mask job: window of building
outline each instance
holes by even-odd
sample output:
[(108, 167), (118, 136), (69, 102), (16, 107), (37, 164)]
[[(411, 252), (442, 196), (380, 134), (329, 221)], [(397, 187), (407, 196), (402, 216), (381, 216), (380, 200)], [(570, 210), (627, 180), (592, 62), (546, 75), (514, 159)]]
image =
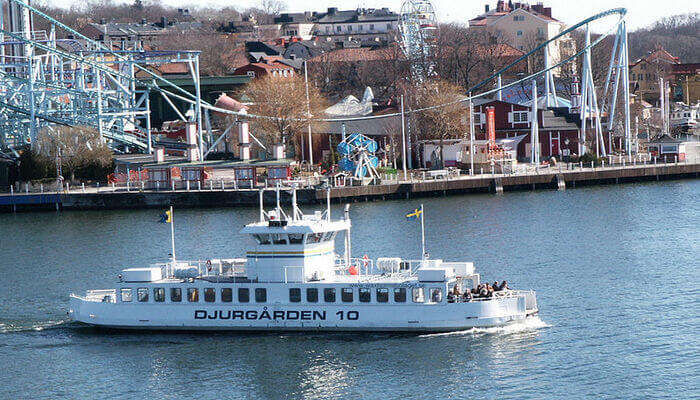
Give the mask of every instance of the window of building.
[(204, 291), (204, 298), (205, 302), (215, 302), (215, 289), (213, 288), (205, 288)]
[(412, 296), (413, 302), (417, 303), (421, 303), (425, 301), (423, 288), (413, 288), (412, 291)]
[(293, 303), (296, 303), (301, 302), (301, 289), (299, 288), (290, 288), (289, 291), (289, 301)]
[(369, 30), (372, 31), (376, 28), (375, 27), (374, 24), (370, 24), (369, 26)]
[(314, 303), (318, 302), (318, 289), (316, 288), (307, 288), (306, 291), (306, 301), (310, 303)]
[(198, 302), (199, 300), (199, 292), (197, 288), (188, 288), (187, 291), (187, 297), (189, 302)]
[(363, 25), (358, 25), (358, 31), (361, 32), (363, 31)]
[(543, 28), (538, 28), (537, 33), (538, 31), (538, 35), (543, 36), (545, 35), (545, 29)]
[(303, 236), (305, 236), (301, 233), (292, 233), (290, 234), (289, 235), (289, 243), (292, 244), (302, 244), (303, 242)]
[(232, 302), (232, 288), (222, 288), (221, 291), (221, 301), (224, 302)]
[(401, 302), (406, 302), (406, 288), (395, 288), (394, 291), (394, 302), (398, 302), (397, 303)]
[(348, 32), (352, 32), (353, 31), (352, 26), (353, 25), (348, 25), (347, 30)]
[(389, 300), (389, 290), (386, 288), (378, 288), (376, 291), (376, 298), (377, 302), (384, 303), (388, 302)]
[(330, 26), (326, 26), (325, 29), (326, 33), (330, 33), (331, 32), (331, 28)]
[(131, 302), (132, 300), (132, 290), (128, 288), (125, 288), (121, 289), (121, 301), (124, 302)]
[(239, 288), (238, 291), (238, 302), (243, 303), (248, 303), (250, 300), (250, 292), (249, 288)]
[(138, 288), (137, 291), (137, 298), (139, 302), (148, 302), (149, 296), (149, 292), (147, 288)]
[(392, 30), (392, 25), (391, 23), (387, 23), (386, 25), (386, 29), (388, 30)]
[(182, 298), (182, 293), (181, 288), (171, 288), (170, 291), (170, 301), (173, 302), (181, 302)]
[(529, 121), (529, 112), (527, 111), (516, 111), (512, 113), (512, 117), (513, 123), (525, 123)]
[(341, 298), (342, 302), (353, 302), (353, 289), (351, 288), (342, 288), (341, 293)]
[(442, 289), (440, 288), (431, 288), (430, 291), (430, 298), (431, 302), (438, 303), (442, 302)]
[(523, 31), (518, 30), (516, 33), (516, 36), (521, 37), (519, 36), (523, 36)]
[(359, 291), (359, 301), (362, 302), (370, 302), (371, 300), (371, 290), (366, 288), (360, 288)]
[(153, 289), (154, 295), (154, 301), (157, 302), (164, 302), (165, 300), (165, 292), (164, 288), (155, 288)]
[(257, 241), (257, 242), (262, 245), (271, 244), (270, 239), (268, 234), (253, 234), (253, 236)]
[(341, 32), (342, 28), (341, 26), (337, 26), (336, 30), (337, 32)]
[(266, 302), (267, 300), (267, 293), (265, 288), (256, 288), (255, 291), (255, 298), (256, 302), (261, 303)]
[(327, 302), (335, 302), (336, 300), (336, 293), (334, 288), (325, 288), (324, 291), (324, 301)]

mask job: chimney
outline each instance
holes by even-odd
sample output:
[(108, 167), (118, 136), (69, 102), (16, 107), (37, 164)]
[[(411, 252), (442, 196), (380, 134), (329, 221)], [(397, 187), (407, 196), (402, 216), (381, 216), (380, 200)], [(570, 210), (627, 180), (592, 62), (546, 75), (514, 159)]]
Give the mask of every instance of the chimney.
[(327, 9), (327, 13), (331, 15), (334, 15), (337, 11), (338, 9), (335, 7), (331, 7)]
[(156, 147), (154, 150), (154, 162), (159, 163), (163, 163), (165, 160), (165, 151), (164, 147)]
[(552, 18), (552, 8), (550, 7), (545, 7), (547, 8), (543, 8), (543, 14), (548, 17), (551, 18)]
[(488, 13), (490, 9), (490, 8), (489, 4), (486, 4), (485, 7), (485, 12)]

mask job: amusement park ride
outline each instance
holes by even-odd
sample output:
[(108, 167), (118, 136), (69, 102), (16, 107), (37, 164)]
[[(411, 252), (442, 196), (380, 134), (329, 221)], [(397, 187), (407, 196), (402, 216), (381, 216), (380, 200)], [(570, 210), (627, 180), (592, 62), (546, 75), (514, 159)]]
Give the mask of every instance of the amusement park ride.
[[(199, 53), (195, 51), (145, 51), (136, 44), (115, 50), (115, 46), (92, 40), (30, 5), (27, 0), (0, 0), (0, 146), (0, 156), (18, 157), (18, 150), (32, 146), (39, 132), (50, 134), (59, 125), (93, 127), (115, 151), (143, 151), (151, 153), (157, 143), (151, 135), (151, 114), (149, 96), (154, 93), (163, 97), (165, 101), (189, 127), (194, 139), (193, 150), (201, 161), (216, 143), (211, 127), (210, 112), (235, 116), (237, 120), (271, 119), (275, 118), (214, 106), (202, 100), (200, 92)], [(625, 9), (613, 9), (593, 16), (567, 29), (468, 90), (470, 96), (460, 99), (458, 103), (467, 103), (479, 97), (497, 96), (509, 88), (532, 82), (533, 93), (537, 95), (536, 79), (544, 75), (546, 104), (557, 101), (552, 71), (583, 56), (581, 93), (573, 103), (582, 120), (579, 154), (595, 149), (600, 156), (606, 154), (601, 115), (607, 115), (607, 132), (615, 128), (616, 108), (619, 96), (624, 106), (622, 120), (626, 154), (636, 151), (630, 128), (628, 59)], [(437, 34), (435, 11), (428, 0), (406, 0), (401, 9), (399, 28), (402, 49), (412, 65), (412, 73), (418, 82), (435, 76), (431, 56), (435, 49)], [(368, 177), (374, 174), (376, 143), (360, 134), (348, 136), (343, 144), (344, 168), (351, 169), (356, 176)], [(602, 96), (598, 99), (591, 69), (591, 49), (612, 34), (615, 40)], [(555, 65), (548, 63), (547, 51), (551, 43), (577, 29), (586, 29), (586, 46), (577, 53)], [(194, 93), (190, 93), (151, 71), (150, 66), (173, 62), (186, 64), (194, 84)], [(501, 76), (526, 58), (541, 51), (545, 53), (546, 69), (502, 86)], [(617, 18), (611, 29), (592, 41), (588, 24), (610, 16)], [(319, 121), (341, 121), (394, 117), (404, 113), (376, 116), (324, 119)], [(587, 142), (585, 131), (588, 123), (595, 132), (595, 144)], [(219, 140), (232, 131), (236, 122), (231, 122)], [(421, 113), (424, 109), (412, 109), (407, 114)], [(250, 133), (251, 138), (264, 149), (263, 144)], [(34, 30), (36, 26), (47, 27), (46, 30)], [(485, 89), (495, 83), (494, 89)]]

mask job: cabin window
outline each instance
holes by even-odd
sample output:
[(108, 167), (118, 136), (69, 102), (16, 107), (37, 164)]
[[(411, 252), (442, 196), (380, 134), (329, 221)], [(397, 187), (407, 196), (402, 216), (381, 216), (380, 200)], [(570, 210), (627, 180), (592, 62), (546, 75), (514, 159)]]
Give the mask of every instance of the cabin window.
[(431, 288), (430, 291), (430, 296), (431, 302), (438, 303), (442, 302), (442, 289), (440, 288)]
[(292, 244), (302, 244), (303, 242), (303, 234), (301, 233), (293, 233), (289, 234), (289, 243)]
[(400, 303), (406, 302), (406, 288), (395, 288), (394, 291), (394, 302)]
[(325, 233), (324, 233), (322, 238), (321, 241), (329, 241), (333, 240), (336, 232), (327, 232)]
[(290, 288), (289, 291), (289, 301), (293, 303), (296, 303), (301, 302), (301, 289), (299, 288)]
[(181, 288), (171, 288), (170, 291), (170, 301), (173, 302), (181, 302), (182, 300), (182, 293)]
[(132, 290), (128, 288), (125, 288), (121, 289), (121, 301), (124, 302), (131, 302), (132, 300)]
[(315, 303), (318, 302), (318, 289), (316, 288), (307, 288), (306, 293), (307, 302), (311, 303)]
[(413, 288), (412, 291), (412, 296), (413, 302), (420, 303), (424, 302), (425, 301), (423, 288)]
[(336, 293), (334, 288), (325, 288), (324, 291), (324, 301), (327, 302), (335, 302), (336, 300)]
[(262, 245), (266, 245), (271, 243), (269, 237), (269, 235), (265, 234), (253, 234), (254, 238), (256, 239), (258, 243)]
[(250, 292), (249, 288), (239, 288), (238, 291), (238, 301), (241, 303), (248, 303), (250, 300)]
[(376, 298), (377, 302), (384, 303), (388, 302), (389, 298), (388, 292), (389, 292), (387, 288), (378, 288), (376, 292)]
[(204, 298), (205, 302), (215, 302), (215, 289), (213, 288), (205, 288), (204, 291)]
[(222, 288), (221, 291), (221, 301), (224, 302), (232, 302), (232, 289), (230, 288)]
[(273, 244), (287, 244), (287, 235), (283, 234), (271, 234)]
[(307, 243), (318, 243), (320, 242), (323, 235), (322, 233), (312, 233), (307, 235)]
[(154, 301), (157, 302), (164, 302), (165, 300), (165, 292), (164, 288), (155, 288), (153, 289), (154, 295)]
[(197, 288), (189, 288), (187, 289), (187, 293), (188, 301), (191, 302), (198, 302), (199, 300), (199, 292)]
[(147, 288), (138, 288), (137, 291), (137, 298), (139, 302), (148, 302), (149, 296), (149, 292)]
[(256, 302), (260, 303), (268, 301), (267, 300), (267, 296), (266, 289), (264, 288), (256, 288), (255, 291), (255, 298)]
[(341, 298), (342, 302), (353, 302), (353, 289), (351, 288), (343, 288), (341, 291)]
[(359, 301), (362, 302), (370, 302), (371, 300), (371, 290), (366, 288), (360, 288), (359, 291)]

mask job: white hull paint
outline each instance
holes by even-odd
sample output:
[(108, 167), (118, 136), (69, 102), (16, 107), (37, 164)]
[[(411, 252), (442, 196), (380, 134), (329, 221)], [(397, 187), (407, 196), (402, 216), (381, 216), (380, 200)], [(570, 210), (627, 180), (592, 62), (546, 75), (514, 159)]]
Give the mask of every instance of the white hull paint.
[[(335, 305), (331, 306), (317, 305), (313, 306), (292, 304), (244, 305), (200, 305), (193, 306), (188, 304), (176, 305), (110, 303), (92, 302), (73, 296), (71, 300), (71, 316), (73, 320), (90, 326), (117, 329), (150, 330), (216, 331), (368, 331), (445, 332), (506, 325), (524, 321), (533, 311), (526, 311), (524, 297), (514, 297), (464, 303), (447, 303), (432, 305)], [(355, 320), (347, 320), (349, 311), (351, 316)]]

